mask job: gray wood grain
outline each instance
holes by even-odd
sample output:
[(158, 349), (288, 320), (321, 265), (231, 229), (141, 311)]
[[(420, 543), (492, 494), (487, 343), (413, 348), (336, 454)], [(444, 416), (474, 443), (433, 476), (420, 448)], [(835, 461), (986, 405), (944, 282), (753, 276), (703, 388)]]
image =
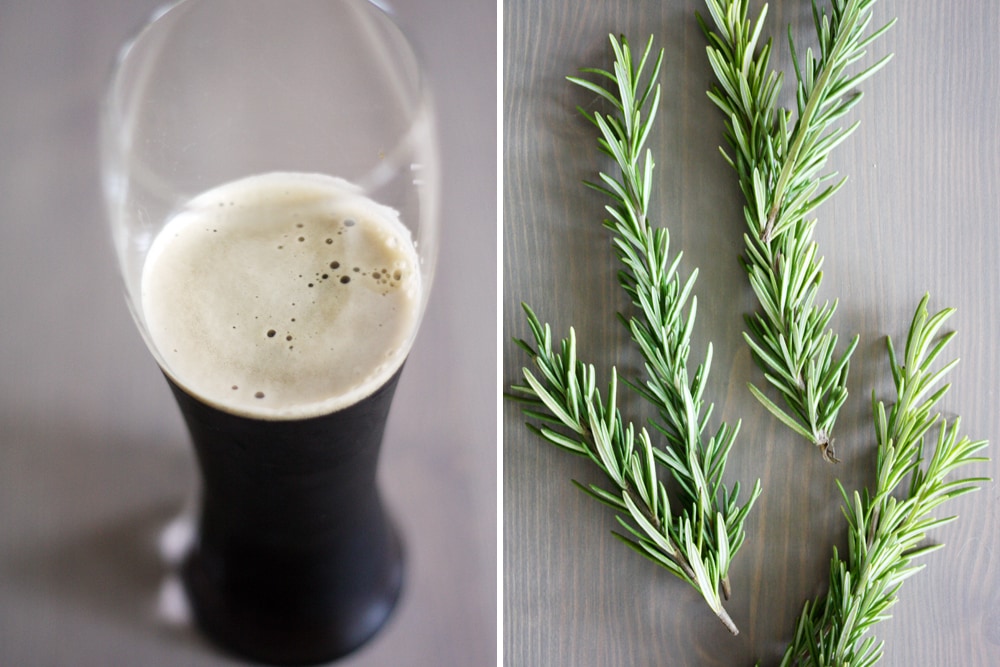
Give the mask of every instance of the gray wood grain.
[[(513, 666), (684, 666), (777, 664), (803, 603), (825, 589), (833, 545), (845, 549), (846, 531), (835, 479), (850, 489), (871, 486), (874, 468), (870, 396), (891, 400), (884, 335), (902, 341), (919, 298), (929, 291), (932, 309), (955, 306), (953, 354), (962, 358), (943, 406), (946, 415), (962, 414), (964, 430), (975, 438), (998, 438), (997, 387), (1000, 359), (996, 343), (1000, 196), (1000, 53), (995, 36), (1000, 23), (1000, 5), (969, 0), (947, 3), (878, 3), (874, 21), (900, 20), (870, 51), (869, 62), (892, 50), (896, 58), (862, 88), (866, 95), (852, 115), (861, 128), (833, 154), (831, 168), (850, 177), (845, 187), (819, 210), (816, 238), (825, 261), (821, 296), (841, 303), (832, 324), (843, 340), (861, 334), (836, 435), (841, 464), (832, 467), (762, 410), (744, 386), (760, 379), (741, 337), (743, 315), (754, 308), (754, 298), (738, 263), (744, 226), (735, 175), (718, 154), (723, 121), (704, 93), (713, 80), (694, 13), (704, 7), (700, 1), (506, 0), (503, 11), (503, 385), (518, 381), (525, 357), (509, 338), (529, 336), (519, 304), (526, 301), (560, 338), (575, 326), (581, 355), (605, 372), (611, 363), (633, 370), (638, 361), (613, 313), (628, 305), (616, 283), (608, 233), (600, 225), (604, 200), (580, 183), (608, 165), (597, 153), (595, 132), (573, 109), (595, 99), (563, 78), (585, 66), (610, 66), (609, 33), (624, 33), (636, 44), (653, 35), (666, 52), (661, 109), (651, 144), (657, 163), (653, 208), (660, 223), (668, 227), (685, 275), (698, 266), (698, 317), (691, 358), (699, 358), (711, 340), (715, 355), (707, 394), (716, 404), (712, 422), (743, 423), (725, 478), (748, 485), (759, 478), (765, 489), (747, 524), (748, 539), (734, 566), (729, 610), (742, 634), (731, 638), (694, 590), (628, 550), (609, 534), (616, 526), (610, 512), (572, 487), (569, 480), (598, 481), (592, 467), (530, 435), (516, 403), (503, 403), (503, 644), (505, 664)], [(1000, 665), (1000, 486), (994, 482), (946, 507), (961, 518), (932, 535), (947, 547), (925, 558), (926, 569), (904, 584), (891, 619), (876, 628), (886, 645), (884, 665)], [(767, 31), (775, 36), (776, 67), (789, 68), (785, 30), (790, 23), (805, 48), (811, 24), (809, 2), (772, 1)], [(992, 447), (994, 461), (974, 471), (1000, 480), (1000, 456)]]
[[(162, 2), (155, 0), (18, 0), (0, 3), (0, 627), (0, 666), (226, 665), (238, 663), (213, 649), (188, 627), (171, 625), (156, 609), (167, 568), (156, 551), (160, 533), (194, 493), (197, 475), (184, 427), (166, 385), (130, 320), (115, 266), (100, 194), (96, 135), (99, 101), (116, 49)], [(496, 12), (489, 4), (436, 0), (423, 3), (393, 3), (425, 60), (437, 98), (441, 124), (444, 230), (436, 283), (418, 340), (402, 377), (387, 432), (380, 474), (389, 505), (400, 523), (407, 550), (406, 584), (401, 604), (378, 638), (338, 665), (485, 665), (496, 658), (497, 552), (496, 390), (480, 379), (496, 373), (496, 273), (496, 230)]]

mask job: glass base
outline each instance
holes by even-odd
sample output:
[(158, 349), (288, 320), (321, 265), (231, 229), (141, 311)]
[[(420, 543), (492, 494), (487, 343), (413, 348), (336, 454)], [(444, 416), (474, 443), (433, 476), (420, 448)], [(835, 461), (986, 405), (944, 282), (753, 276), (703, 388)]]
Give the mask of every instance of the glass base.
[(352, 567), (351, 577), (345, 577), (333, 562), (313, 560), (300, 554), (259, 554), (242, 558), (235, 565), (225, 566), (210, 554), (196, 548), (182, 564), (181, 575), (195, 623), (207, 638), (229, 652), (254, 661), (274, 665), (311, 665), (325, 663), (351, 653), (373, 637), (388, 620), (400, 596), (403, 578), (402, 551), (396, 530), (391, 530), (388, 548), (380, 554), (381, 562)]

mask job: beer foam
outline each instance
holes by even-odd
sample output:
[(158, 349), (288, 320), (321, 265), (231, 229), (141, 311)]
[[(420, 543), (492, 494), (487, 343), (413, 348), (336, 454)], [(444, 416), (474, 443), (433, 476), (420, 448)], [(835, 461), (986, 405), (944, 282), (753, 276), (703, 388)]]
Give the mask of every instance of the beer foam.
[(419, 261), (408, 229), (401, 223), (397, 212), (364, 196), (359, 188), (342, 179), (316, 174), (277, 172), (252, 176), (222, 185), (194, 198), (168, 222), (153, 242), (143, 269), (141, 303), (146, 330), (167, 375), (202, 401), (229, 412), (262, 419), (295, 419), (321, 415), (352, 405), (377, 390), (400, 368), (407, 354), (418, 322), (421, 297)]

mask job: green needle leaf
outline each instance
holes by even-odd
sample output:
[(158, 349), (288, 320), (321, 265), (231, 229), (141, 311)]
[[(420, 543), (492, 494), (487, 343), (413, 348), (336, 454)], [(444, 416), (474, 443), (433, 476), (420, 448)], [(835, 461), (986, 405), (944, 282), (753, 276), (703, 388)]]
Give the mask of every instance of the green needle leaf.
[[(727, 159), (737, 172), (745, 201), (744, 213), (748, 227), (744, 260), (752, 288), (761, 306), (747, 337), (754, 353), (753, 358), (763, 372), (784, 380), (776, 385), (787, 409), (780, 409), (758, 389), (750, 390), (782, 423), (819, 448), (827, 460), (836, 460), (832, 452), (832, 430), (847, 393), (848, 362), (856, 343), (838, 358), (821, 342), (833, 333), (824, 330), (836, 307), (820, 306), (814, 302), (822, 276), (819, 268), (822, 263), (811, 240), (814, 223), (808, 217), (843, 185), (844, 178), (825, 188), (819, 186), (834, 174), (821, 175), (831, 152), (852, 134), (858, 123), (843, 128), (835, 125), (861, 99), (855, 88), (889, 62), (888, 56), (854, 74), (850, 67), (864, 57), (866, 48), (892, 24), (867, 33), (875, 0), (833, 0), (830, 14), (813, 3), (814, 22), (819, 45), (818, 53), (808, 48), (804, 57), (796, 50), (790, 27), (788, 37), (796, 83), (797, 116), (776, 106), (783, 76), (769, 68), (770, 43), (758, 49), (767, 6), (752, 25), (749, 17), (749, 0), (705, 0), (713, 25), (699, 19), (708, 41), (707, 54), (717, 82), (708, 95), (724, 114), (726, 143), (735, 151)], [(822, 321), (822, 326), (804, 328), (803, 323)]]
[[(943, 545), (926, 543), (928, 532), (952, 521), (954, 517), (935, 518), (931, 513), (946, 501), (977, 489), (986, 479), (977, 476), (950, 480), (945, 478), (964, 466), (985, 461), (978, 453), (987, 446), (986, 441), (973, 441), (959, 436), (957, 420), (948, 426), (933, 409), (942, 392), (938, 391), (921, 403), (919, 399), (955, 365), (949, 361), (937, 372), (930, 365), (954, 334), (947, 334), (933, 341), (952, 310), (946, 309), (928, 318), (926, 296), (920, 303), (912, 321), (905, 349), (906, 366), (898, 366), (891, 339), (886, 340), (897, 398), (890, 410), (880, 402), (875, 404), (876, 464), (876, 487), (872, 493), (856, 491), (850, 496), (838, 480), (848, 526), (848, 552), (844, 561), (834, 549), (828, 593), (804, 607), (796, 632), (782, 659), (781, 667), (820, 667), (830, 665), (875, 665), (882, 657), (882, 644), (870, 634), (877, 623), (889, 617), (888, 610), (894, 605), (901, 583), (924, 567), (914, 561)], [(925, 456), (925, 435), (936, 425), (938, 430), (929, 460)]]
[[(540, 323), (529, 307), (524, 307), (535, 342), (516, 341), (539, 368), (537, 376), (525, 368), (526, 386), (511, 387), (526, 406), (524, 414), (545, 424), (561, 425), (569, 432), (528, 424), (534, 431), (557, 447), (586, 456), (606, 475), (613, 488), (576, 485), (593, 498), (615, 509), (625, 533), (616, 535), (631, 548), (695, 587), (731, 633), (739, 632), (721, 603), (720, 591), (729, 597), (728, 566), (745, 540), (745, 519), (761, 490), (758, 480), (748, 500), (740, 506), (738, 483), (728, 490), (720, 482), (737, 430), (721, 424), (718, 441), (703, 434), (713, 407), (702, 399), (710, 364), (710, 350), (691, 380), (687, 371), (698, 300), (693, 295), (696, 271), (684, 282), (679, 276), (680, 253), (670, 257), (668, 230), (654, 227), (649, 220), (654, 164), (652, 153), (646, 146), (660, 98), (658, 76), (664, 52), (652, 60), (652, 38), (636, 62), (627, 41), (610, 38), (615, 60), (612, 72), (593, 68), (582, 71), (598, 79), (568, 78), (611, 106), (613, 113), (580, 111), (599, 130), (598, 148), (616, 162), (616, 173), (599, 173), (597, 182), (586, 184), (609, 198), (604, 226), (613, 233), (612, 245), (620, 263), (619, 282), (632, 302), (632, 314), (621, 316), (645, 362), (646, 378), (624, 381), (657, 409), (653, 427), (667, 442), (655, 449), (646, 429), (638, 430), (619, 413), (617, 371), (612, 367), (606, 401), (595, 390), (594, 368), (577, 360), (574, 330), (554, 352), (549, 327)], [(658, 471), (663, 468), (672, 477), (680, 500), (680, 513), (674, 513)], [(642, 70), (653, 62), (649, 76)]]

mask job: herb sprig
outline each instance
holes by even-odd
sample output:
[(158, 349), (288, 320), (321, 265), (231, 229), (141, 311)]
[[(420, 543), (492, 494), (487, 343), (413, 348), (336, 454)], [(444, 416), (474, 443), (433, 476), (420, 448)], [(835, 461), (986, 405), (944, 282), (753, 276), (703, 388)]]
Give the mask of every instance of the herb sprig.
[(874, 0), (833, 0), (829, 15), (813, 2), (814, 25), (819, 42), (818, 55), (808, 48), (804, 60), (799, 58), (789, 29), (789, 43), (795, 70), (797, 116), (777, 106), (784, 75), (770, 68), (771, 39), (759, 46), (767, 9), (765, 5), (755, 23), (748, 19), (748, 0), (705, 0), (716, 30), (698, 17), (709, 43), (707, 54), (718, 83), (708, 94), (725, 116), (725, 132), (729, 150), (722, 153), (737, 172), (746, 203), (744, 210), (747, 227), (743, 262), (761, 309), (747, 317), (746, 341), (757, 364), (782, 397), (787, 409), (781, 408), (758, 387), (749, 385), (754, 396), (780, 421), (819, 448), (825, 460), (836, 461), (832, 433), (839, 411), (846, 399), (849, 360), (859, 341), (856, 335), (837, 357), (838, 336), (828, 327), (838, 303), (816, 303), (823, 261), (812, 238), (816, 221), (809, 216), (841, 187), (845, 179), (829, 183), (837, 174), (822, 174), (830, 152), (856, 129), (857, 122), (844, 128), (837, 123), (860, 101), (862, 94), (855, 88), (892, 58), (887, 56), (857, 74), (850, 67), (864, 56), (868, 46), (891, 27), (893, 21), (869, 33)]
[[(839, 483), (849, 529), (846, 561), (834, 549), (827, 595), (805, 605), (794, 635), (781, 663), (781, 667), (819, 667), (827, 665), (874, 666), (882, 656), (883, 645), (870, 634), (874, 625), (887, 617), (903, 581), (923, 568), (912, 561), (943, 546), (939, 544), (922, 546), (929, 531), (956, 518), (934, 518), (931, 512), (947, 501), (977, 489), (988, 478), (966, 477), (948, 481), (948, 475), (967, 465), (988, 460), (977, 455), (988, 443), (959, 435), (960, 419), (948, 424), (933, 409), (951, 385), (938, 386), (943, 377), (958, 363), (955, 359), (937, 370), (932, 366), (954, 336), (954, 332), (938, 337), (939, 331), (954, 311), (950, 308), (929, 316), (926, 295), (919, 305), (911, 323), (903, 358), (898, 360), (891, 339), (887, 338), (888, 355), (898, 400), (889, 410), (872, 395), (877, 446), (876, 485), (871, 495), (867, 490), (849, 495)], [(934, 443), (930, 457), (925, 459), (925, 440)], [(936, 438), (929, 433), (934, 426), (938, 427)]]
[[(691, 338), (697, 307), (692, 293), (696, 272), (682, 283), (678, 271), (680, 256), (669, 257), (669, 232), (648, 222), (654, 163), (650, 150), (644, 149), (661, 96), (657, 80), (664, 52), (659, 52), (648, 78), (642, 75), (651, 55), (652, 37), (636, 64), (627, 41), (610, 38), (615, 55), (614, 71), (592, 68), (582, 70), (600, 82), (570, 76), (570, 80), (608, 101), (615, 111), (607, 115), (579, 110), (600, 129), (599, 148), (616, 162), (620, 176), (600, 173), (600, 183), (588, 184), (611, 198), (605, 226), (614, 233), (613, 243), (622, 266), (618, 279), (636, 308), (636, 314), (622, 318), (644, 358), (647, 380), (628, 384), (659, 410), (652, 427), (666, 439), (665, 448), (654, 447), (649, 431), (624, 420), (617, 406), (618, 373), (613, 367), (606, 400), (600, 397), (594, 367), (577, 359), (575, 330), (554, 349), (550, 327), (540, 322), (528, 305), (524, 307), (535, 342), (516, 341), (532, 358), (539, 374), (523, 369), (526, 384), (511, 387), (525, 404), (525, 415), (541, 423), (528, 426), (546, 440), (566, 450), (590, 458), (614, 485), (612, 489), (576, 483), (586, 493), (615, 509), (624, 532), (616, 535), (637, 552), (694, 586), (733, 635), (739, 631), (721, 602), (730, 595), (729, 567), (745, 538), (744, 522), (761, 489), (758, 480), (744, 505), (739, 503), (740, 483), (728, 490), (722, 479), (727, 458), (740, 428), (722, 424), (713, 437), (704, 437), (713, 406), (703, 399), (711, 361), (711, 347), (691, 379), (687, 370)], [(666, 467), (677, 486), (681, 507), (676, 511), (658, 474), (658, 466)]]

